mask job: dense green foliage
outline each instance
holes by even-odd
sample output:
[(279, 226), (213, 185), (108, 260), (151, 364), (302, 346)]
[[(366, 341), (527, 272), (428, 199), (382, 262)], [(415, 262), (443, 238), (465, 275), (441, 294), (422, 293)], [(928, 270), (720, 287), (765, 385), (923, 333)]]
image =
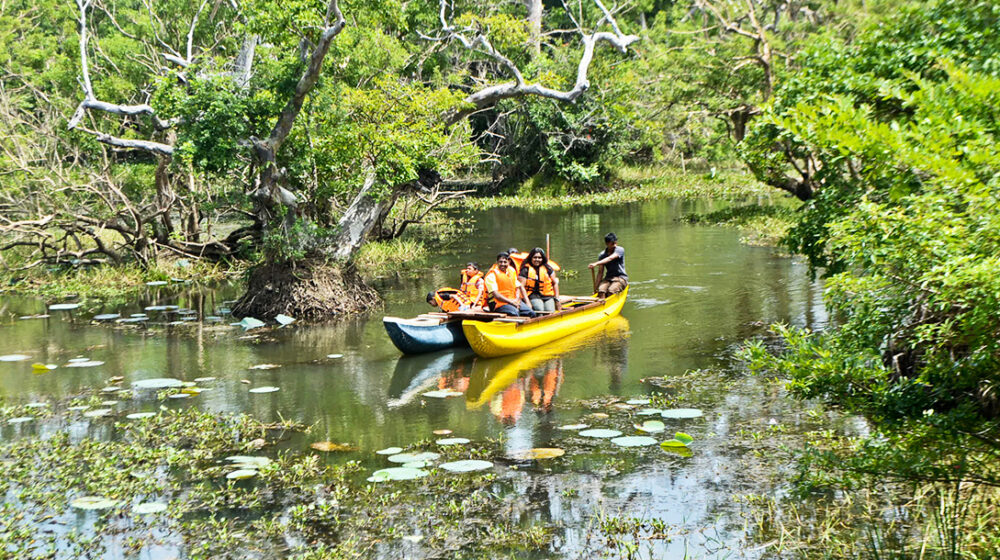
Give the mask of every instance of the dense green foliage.
[[(783, 174), (791, 162), (809, 161), (816, 190), (789, 236), (790, 247), (806, 254), (814, 265), (827, 267), (827, 302), (837, 320), (822, 334), (780, 326), (787, 349), (774, 356), (761, 345), (751, 345), (746, 353), (755, 367), (782, 374), (796, 397), (823, 399), (873, 420), (874, 433), (848, 446), (811, 450), (804, 475), (816, 483), (835, 473), (855, 482), (876, 479), (1000, 485), (1000, 375), (1000, 223), (996, 209), (1000, 188), (1000, 97), (1000, 5), (942, 1), (909, 9), (866, 31), (849, 45), (831, 40), (808, 51), (803, 70), (777, 91), (775, 101), (758, 120), (742, 152), (758, 175)], [(990, 557), (996, 550), (972, 550), (968, 553)]]

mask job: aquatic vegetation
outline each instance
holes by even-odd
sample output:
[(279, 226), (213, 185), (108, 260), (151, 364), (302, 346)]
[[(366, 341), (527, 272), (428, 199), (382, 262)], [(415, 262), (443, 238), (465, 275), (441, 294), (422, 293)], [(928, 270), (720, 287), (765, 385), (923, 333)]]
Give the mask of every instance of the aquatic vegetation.
[(359, 447), (346, 443), (335, 443), (328, 441), (310, 443), (310, 447), (315, 450), (326, 452), (348, 452), (357, 451)]
[(484, 470), (492, 468), (494, 466), (492, 462), (480, 460), (463, 460), (461, 461), (450, 462), (441, 464), (439, 468), (452, 472), (471, 472)]
[(622, 435), (621, 431), (610, 429), (589, 429), (578, 432), (580, 436), (594, 438), (614, 438)]
[(533, 448), (528, 450), (517, 452), (511, 455), (512, 458), (520, 460), (533, 460), (548, 459), (560, 457), (565, 454), (565, 450), (560, 448)]

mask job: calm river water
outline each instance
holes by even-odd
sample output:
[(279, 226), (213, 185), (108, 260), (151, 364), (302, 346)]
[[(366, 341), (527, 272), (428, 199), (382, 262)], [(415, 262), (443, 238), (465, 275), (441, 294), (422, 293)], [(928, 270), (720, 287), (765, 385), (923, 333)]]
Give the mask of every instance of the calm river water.
[[(315, 426), (307, 441), (290, 442), (306, 451), (311, 440), (352, 442), (360, 452), (332, 456), (331, 460), (358, 459), (375, 469), (386, 465), (372, 451), (431, 437), (432, 430), (446, 428), (473, 440), (504, 435), (508, 450), (559, 445), (559, 426), (579, 421), (582, 411), (566, 404), (602, 396), (641, 397), (655, 389), (644, 378), (678, 376), (691, 370), (727, 367), (730, 350), (743, 339), (763, 333), (765, 324), (777, 321), (818, 328), (826, 322), (820, 282), (810, 280), (805, 265), (768, 249), (742, 245), (736, 230), (678, 222), (682, 215), (714, 209), (713, 202), (662, 200), (615, 207), (528, 211), (501, 209), (475, 213), (455, 211), (453, 216), (467, 220), (470, 235), (456, 239), (431, 259), (434, 267), (415, 277), (380, 282), (385, 304), (383, 311), (325, 326), (291, 326), (258, 336), (227, 325), (200, 322), (163, 328), (116, 328), (90, 323), (96, 313), (141, 313), (149, 305), (177, 305), (207, 315), (219, 314), (236, 295), (235, 288), (150, 287), (142, 300), (118, 309), (89, 303), (71, 312), (55, 310), (49, 318), (20, 319), (45, 312), (47, 301), (10, 298), (0, 301), (0, 355), (28, 354), (31, 361), (0, 363), (0, 395), (13, 402), (48, 401), (102, 387), (111, 376), (124, 376), (126, 384), (142, 378), (173, 377), (185, 380), (213, 376), (212, 390), (182, 401), (168, 400), (166, 406), (249, 413), (260, 419), (292, 418)], [(727, 555), (739, 550), (743, 529), (732, 504), (733, 493), (762, 491), (739, 470), (739, 452), (726, 445), (730, 426), (749, 419), (794, 421), (800, 411), (784, 399), (762, 399), (748, 379), (741, 385), (699, 392), (697, 399), (683, 404), (703, 409), (706, 416), (667, 427), (685, 430), (696, 438), (691, 458), (666, 457), (658, 448), (635, 452), (639, 467), (611, 478), (572, 468), (546, 477), (524, 475), (522, 492), (533, 507), (521, 513), (527, 524), (534, 519), (555, 520), (563, 526), (551, 552), (568, 558), (586, 555), (588, 528), (600, 514), (662, 519), (685, 530), (672, 541), (657, 541), (655, 553), (667, 557)], [(410, 316), (429, 310), (422, 296), (435, 287), (457, 284), (458, 270), (469, 259), (488, 265), (500, 249), (544, 246), (546, 232), (551, 235), (552, 256), (569, 272), (562, 280), (562, 293), (589, 293), (592, 280), (586, 267), (603, 247), (603, 234), (614, 230), (624, 248), (632, 288), (621, 319), (532, 355), (489, 360), (477, 359), (467, 350), (403, 358), (384, 335), (381, 315)], [(63, 364), (78, 356), (105, 362), (100, 367), (60, 368), (42, 375), (32, 374), (31, 362)], [(4, 439), (45, 433), (44, 423), (2, 426)], [(107, 425), (98, 420), (73, 423), (75, 434), (101, 437)], [(421, 394), (447, 386), (464, 392), (464, 398), (432, 399)], [(158, 409), (160, 401), (118, 403), (120, 413)], [(279, 386), (277, 393), (253, 394), (249, 386)], [(151, 323), (164, 323), (160, 312), (148, 311)], [(262, 363), (281, 366), (269, 369), (249, 369)]]

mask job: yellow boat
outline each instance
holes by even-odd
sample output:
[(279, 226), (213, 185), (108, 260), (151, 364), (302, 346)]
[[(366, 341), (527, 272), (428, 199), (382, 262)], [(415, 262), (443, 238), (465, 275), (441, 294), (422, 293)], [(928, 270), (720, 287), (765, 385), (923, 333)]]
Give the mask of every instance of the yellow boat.
[(550, 360), (559, 359), (565, 354), (586, 346), (594, 344), (595, 340), (607, 341), (613, 339), (620, 340), (628, 337), (629, 324), (626, 318), (617, 316), (604, 323), (573, 333), (566, 337), (543, 346), (536, 351), (515, 356), (510, 356), (496, 360), (478, 361), (474, 364), (469, 386), (466, 395), (466, 405), (469, 410), (481, 407), (527, 372), (543, 365)]
[(628, 286), (622, 292), (608, 296), (606, 300), (602, 301), (595, 298), (576, 298), (563, 305), (562, 311), (534, 318), (513, 317), (481, 319), (467, 319), (462, 321), (462, 328), (470, 345), (477, 355), (484, 357), (497, 357), (526, 351), (598, 324), (619, 315), (627, 297)]

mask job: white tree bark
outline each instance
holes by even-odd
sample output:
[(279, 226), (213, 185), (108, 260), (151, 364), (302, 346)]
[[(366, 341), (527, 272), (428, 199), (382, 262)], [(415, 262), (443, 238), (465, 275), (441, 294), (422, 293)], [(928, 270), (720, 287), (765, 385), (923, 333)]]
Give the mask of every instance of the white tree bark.
[(513, 61), (498, 51), (481, 30), (469, 28), (459, 30), (447, 21), (447, 0), (440, 0), (439, 16), (442, 34), (436, 37), (422, 36), (426, 39), (443, 41), (456, 40), (467, 49), (482, 53), (500, 64), (512, 75), (513, 81), (485, 87), (464, 98), (468, 106), (447, 116), (447, 123), (453, 124), (477, 111), (490, 106), (503, 99), (528, 95), (534, 95), (572, 103), (590, 87), (588, 72), (593, 59), (595, 46), (599, 43), (606, 42), (621, 52), (626, 54), (629, 46), (641, 39), (637, 36), (623, 34), (611, 12), (598, 0), (593, 0), (603, 14), (602, 20), (598, 23), (597, 28), (606, 23), (612, 28), (612, 32), (595, 30), (587, 34), (577, 22), (577, 27), (583, 46), (583, 51), (578, 65), (575, 83), (570, 90), (561, 90), (526, 81), (523, 74)]

